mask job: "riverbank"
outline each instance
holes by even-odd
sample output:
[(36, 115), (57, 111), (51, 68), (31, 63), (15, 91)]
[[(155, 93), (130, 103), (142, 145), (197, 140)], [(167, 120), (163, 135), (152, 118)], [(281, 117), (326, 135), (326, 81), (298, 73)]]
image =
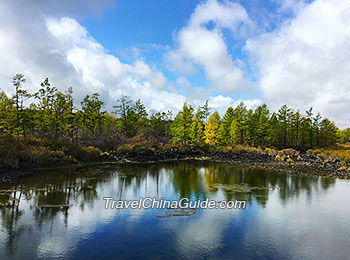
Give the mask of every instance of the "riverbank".
[(282, 172), (292, 172), (302, 174), (313, 175), (345, 179), (350, 179), (350, 163), (343, 162), (338, 158), (320, 157), (318, 153), (310, 150), (305, 153), (301, 153), (293, 149), (274, 150), (268, 148), (264, 150), (250, 147), (241, 147), (239, 150), (230, 148), (224, 151), (213, 151), (211, 150), (203, 151), (195, 149), (190, 149), (183, 150), (174, 148), (169, 150), (163, 151), (142, 150), (137, 152), (133, 151), (128, 151), (116, 152), (115, 157), (119, 163), (135, 163), (139, 164), (146, 163), (154, 163), (172, 160), (193, 160), (228, 163), (234, 165), (250, 168), (269, 169)]
[(30, 162), (17, 160), (13, 167), (2, 168), (0, 175), (0, 182), (12, 182), (14, 178), (32, 174), (39, 169), (47, 169), (67, 167), (88, 167), (93, 164), (148, 164), (159, 163), (169, 161), (177, 161), (190, 160), (214, 162), (220, 162), (250, 168), (268, 169), (281, 172), (289, 172), (301, 174), (314, 175), (333, 178), (350, 179), (350, 164), (347, 160), (347, 154), (350, 150), (345, 149), (346, 153), (345, 159), (339, 156), (340, 152), (337, 150), (338, 157), (334, 155), (336, 150), (324, 150), (320, 149), (314, 150), (309, 150), (305, 153), (301, 153), (293, 149), (276, 150), (268, 148), (264, 149), (258, 148), (240, 146), (215, 148), (209, 147), (179, 147), (173, 146), (160, 148), (156, 147), (148, 148), (144, 146), (137, 145), (132, 147), (122, 147), (116, 151), (102, 152), (94, 147), (80, 147), (78, 159), (61, 151), (51, 151), (47, 153), (40, 152), (45, 157), (38, 160), (32, 159)]

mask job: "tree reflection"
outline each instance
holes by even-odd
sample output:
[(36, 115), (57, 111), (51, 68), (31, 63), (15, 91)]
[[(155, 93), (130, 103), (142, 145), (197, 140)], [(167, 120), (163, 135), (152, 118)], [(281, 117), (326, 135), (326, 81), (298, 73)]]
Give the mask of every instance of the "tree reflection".
[[(54, 226), (56, 222), (61, 220), (57, 217), (62, 215), (65, 227), (67, 227), (72, 206), (77, 206), (78, 212), (93, 208), (97, 200), (103, 200), (99, 195), (105, 187), (113, 185), (116, 194), (109, 194), (117, 199), (124, 199), (127, 192), (135, 197), (142, 195), (158, 197), (168, 195), (178, 199), (185, 198), (194, 199), (211, 197), (215, 198), (223, 195), (226, 200), (245, 200), (249, 203), (255, 202), (264, 207), (272, 194), (276, 194), (282, 204), (286, 204), (289, 200), (303, 196), (310, 198), (313, 193), (329, 189), (335, 184), (336, 180), (332, 179), (274, 173), (270, 171), (254, 169), (244, 169), (235, 166), (219, 163), (177, 162), (163, 164), (115, 167), (107, 167), (85, 170), (69, 170), (59, 171), (54, 174), (47, 174), (23, 180), (20, 185), (15, 185), (5, 190), (0, 191), (1, 230), (6, 234), (5, 245), (7, 256), (14, 256), (18, 247), (18, 243), (22, 235), (32, 232), (35, 226), (40, 233), (42, 226), (50, 225)], [(29, 211), (33, 221), (34, 225), (27, 224), (23, 219), (25, 211)], [(28, 207), (22, 207), (23, 202)]]
[(1, 222), (2, 229), (5, 230), (7, 236), (5, 242), (5, 248), (7, 256), (14, 256), (16, 252), (18, 245), (18, 241), (21, 235), (27, 232), (31, 232), (31, 227), (27, 225), (19, 223), (24, 211), (19, 209), (23, 191), (21, 186), (18, 191), (17, 186), (15, 186), (13, 191), (8, 190), (1, 193), (1, 201), (3, 206), (0, 207), (1, 217), (2, 221)]

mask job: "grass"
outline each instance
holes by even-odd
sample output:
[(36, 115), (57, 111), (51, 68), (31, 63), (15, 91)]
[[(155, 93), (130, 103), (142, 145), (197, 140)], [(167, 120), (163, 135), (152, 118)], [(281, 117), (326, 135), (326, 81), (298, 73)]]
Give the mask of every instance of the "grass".
[(323, 161), (328, 159), (329, 160), (335, 160), (339, 159), (340, 160), (342, 164), (349, 164), (350, 162), (350, 145), (346, 144), (336, 144), (338, 145), (329, 148), (313, 149), (309, 150), (308, 152), (313, 154)]

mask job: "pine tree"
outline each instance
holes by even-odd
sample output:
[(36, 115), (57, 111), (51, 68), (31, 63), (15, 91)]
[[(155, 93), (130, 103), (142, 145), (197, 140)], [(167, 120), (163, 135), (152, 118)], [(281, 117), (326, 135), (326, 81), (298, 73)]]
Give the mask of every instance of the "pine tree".
[(230, 141), (230, 133), (232, 120), (234, 119), (234, 111), (232, 107), (229, 107), (226, 111), (226, 112), (223, 118), (222, 118), (218, 133), (218, 140), (220, 145), (224, 145), (231, 144), (233, 143)]
[(313, 144), (313, 119), (312, 115), (313, 117), (312, 108), (313, 110), (312, 106), (308, 111), (306, 111), (307, 116), (306, 119), (307, 117), (306, 124), (308, 125), (309, 133), (309, 143), (312, 148)]
[(39, 109), (35, 119), (39, 124), (39, 128), (42, 130), (43, 134), (47, 135), (52, 134), (54, 125), (55, 117), (53, 114), (53, 105), (57, 90), (55, 87), (51, 87), (51, 85), (49, 82), (48, 78), (47, 78), (41, 83), (41, 87), (38, 92), (34, 94), (35, 98), (39, 99), (38, 107)]
[(269, 137), (268, 135), (269, 144), (270, 146), (274, 146), (275, 147), (279, 146), (280, 142), (279, 141), (279, 133), (280, 123), (279, 123), (277, 114), (274, 111), (271, 116), (269, 122), (269, 124), (271, 131), (269, 131)]
[(202, 124), (197, 117), (198, 116), (194, 116), (192, 121), (191, 130), (191, 143), (196, 144), (201, 143), (203, 140), (204, 135), (203, 130), (203, 126)]
[[(295, 139), (295, 143), (294, 144), (298, 147), (300, 143), (299, 141), (300, 137), (301, 130), (302, 116), (298, 110), (296, 113), (293, 113), (291, 121), (292, 125), (292, 135), (294, 138), (292, 139)], [(293, 141), (292, 144), (293, 146)]]
[(285, 148), (287, 146), (289, 131), (290, 133), (290, 123), (292, 114), (292, 110), (286, 105), (284, 105), (279, 109), (278, 114), (278, 118), (280, 122), (281, 131), (282, 139), (282, 144)]
[(102, 107), (105, 103), (103, 101), (99, 100), (99, 95), (98, 93), (94, 93), (94, 94), (86, 96), (81, 103), (83, 120), (83, 128), (84, 128), (88, 129), (91, 133), (95, 133), (98, 129), (100, 133), (102, 132), (102, 128), (104, 117), (105, 111), (101, 111)]
[(343, 143), (349, 143), (350, 141), (350, 128), (345, 128), (347, 129), (339, 130), (339, 132), (338, 137), (340, 142)]
[(203, 106), (199, 106), (197, 110), (196, 116), (198, 119), (202, 124), (203, 125), (205, 125), (207, 119), (210, 114), (210, 111), (211, 109), (208, 104), (208, 100), (206, 100), (205, 104)]
[(8, 98), (6, 94), (4, 92), (0, 92), (0, 133), (2, 136), (6, 135), (10, 135), (14, 134), (16, 123), (15, 118), (16, 120), (16, 108), (13, 104), (13, 99)]
[(187, 103), (184, 103), (182, 110), (177, 115), (171, 127), (172, 142), (175, 143), (180, 143), (184, 145), (189, 145), (191, 141), (191, 129), (193, 114), (193, 109), (192, 107), (187, 105)]
[(234, 110), (234, 119), (236, 120), (239, 134), (238, 139), (238, 143), (243, 144), (244, 144), (245, 140), (246, 125), (247, 113), (247, 109), (243, 102), (241, 102)]
[(321, 113), (317, 113), (316, 117), (313, 120), (313, 126), (315, 130), (316, 140), (316, 145), (318, 148), (319, 144), (319, 135), (321, 124), (320, 126), (321, 122), (321, 118), (322, 118), (320, 114)]
[(338, 129), (333, 122), (332, 122), (326, 118), (320, 122), (319, 138), (320, 136), (320, 146), (329, 146), (334, 145), (337, 141), (337, 135)]
[(120, 127), (123, 132), (129, 137), (133, 135), (134, 130), (133, 132), (135, 126), (133, 126), (131, 121), (136, 117), (135, 111), (133, 109), (132, 105), (132, 101), (129, 96), (123, 95), (122, 96), (117, 102), (120, 104), (112, 107), (116, 108), (116, 109), (113, 113), (119, 116)]
[(254, 113), (257, 120), (257, 124), (256, 133), (257, 137), (256, 138), (256, 144), (261, 145), (266, 145), (268, 141), (267, 139), (270, 133), (269, 134), (270, 130), (271, 132), (269, 118), (270, 113), (268, 109), (266, 104), (262, 104), (264, 105), (257, 107), (257, 108)]
[(210, 145), (217, 145), (218, 143), (218, 134), (220, 119), (218, 112), (214, 112), (209, 118), (207, 123), (205, 126), (205, 133), (204, 131), (205, 137), (205, 143), (209, 144)]
[(241, 127), (239, 123), (236, 119), (233, 119), (231, 123), (230, 130), (230, 143), (235, 145), (241, 143), (241, 133), (240, 131)]
[(15, 96), (13, 97), (14, 103), (16, 110), (16, 134), (18, 139), (20, 134), (21, 133), (25, 135), (25, 128), (23, 124), (23, 114), (24, 108), (23, 104), (25, 100), (29, 98), (30, 96), (29, 92), (26, 90), (22, 89), (22, 86), (26, 81), (23, 74), (16, 74), (13, 78), (12, 82), (15, 87)]

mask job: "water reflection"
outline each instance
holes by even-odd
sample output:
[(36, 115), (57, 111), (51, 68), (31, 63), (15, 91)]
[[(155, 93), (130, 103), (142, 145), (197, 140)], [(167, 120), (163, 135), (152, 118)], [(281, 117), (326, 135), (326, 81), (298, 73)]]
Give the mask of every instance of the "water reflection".
[[(105, 258), (139, 258), (145, 255), (151, 259), (155, 257), (166, 258), (223, 258), (237, 256), (244, 258), (259, 256), (259, 259), (281, 259), (293, 256), (294, 251), (287, 251), (282, 248), (285, 244), (281, 243), (281, 249), (271, 244), (272, 238), (267, 236), (262, 229), (271, 226), (283, 229), (284, 223), (280, 222), (284, 212), (290, 212), (289, 208), (299, 207), (307, 213), (315, 210), (315, 198), (323, 199), (324, 207), (318, 214), (325, 213), (332, 197), (327, 197), (327, 191), (331, 189), (331, 196), (340, 199), (339, 192), (348, 182), (339, 180), (275, 173), (270, 171), (251, 169), (244, 169), (230, 165), (211, 163), (181, 162), (146, 166), (110, 167), (98, 167), (94, 169), (74, 170), (64, 170), (42, 174), (20, 180), (14, 185), (1, 186), (0, 195), (1, 228), (0, 237), (0, 259), (15, 257), (22, 259), (71, 258), (82, 259)], [(246, 200), (249, 206), (244, 210), (198, 210), (196, 214), (190, 217), (178, 217), (165, 220), (156, 218), (162, 209), (115, 210), (104, 209), (103, 196), (126, 200), (137, 199), (142, 196), (172, 199), (190, 198), (188, 199), (207, 198), (218, 200)], [(338, 213), (340, 226), (350, 216), (348, 209), (342, 209), (342, 213)], [(314, 227), (299, 230), (298, 221), (295, 230), (296, 234), (290, 234), (290, 240), (306, 231), (312, 232)], [(338, 255), (348, 251), (347, 247), (339, 248), (344, 242), (341, 238), (338, 242)], [(340, 228), (344, 238), (350, 235), (349, 225)], [(262, 230), (257, 236), (251, 227)], [(132, 249), (136, 246), (143, 248), (138, 252)], [(311, 252), (306, 252), (302, 257), (309, 257)], [(261, 244), (265, 238), (267, 242)]]

